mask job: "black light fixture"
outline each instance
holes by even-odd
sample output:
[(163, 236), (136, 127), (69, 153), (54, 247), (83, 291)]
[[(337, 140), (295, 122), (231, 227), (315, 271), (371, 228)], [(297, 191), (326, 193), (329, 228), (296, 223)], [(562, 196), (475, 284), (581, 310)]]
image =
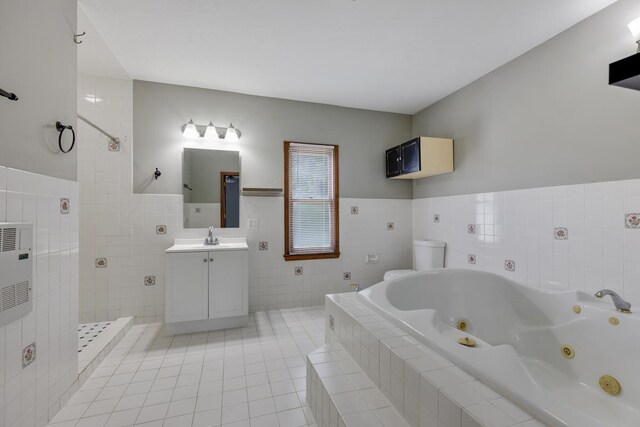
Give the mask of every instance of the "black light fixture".
[(633, 38), (637, 45), (637, 53), (633, 55), (610, 64), (609, 67), (609, 84), (636, 90), (640, 90), (640, 17), (627, 24), (632, 34)]

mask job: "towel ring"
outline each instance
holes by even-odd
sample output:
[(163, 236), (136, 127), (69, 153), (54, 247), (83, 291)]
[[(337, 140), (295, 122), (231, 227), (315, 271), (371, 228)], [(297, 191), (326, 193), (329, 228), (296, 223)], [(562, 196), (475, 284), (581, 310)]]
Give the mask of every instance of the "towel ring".
[[(71, 125), (63, 125), (60, 121), (56, 122), (56, 129), (59, 133), (58, 144), (59, 142), (59, 148), (62, 153), (69, 153), (74, 147), (76, 139), (75, 131)], [(62, 137), (65, 130), (69, 129), (72, 133), (72, 141), (71, 145), (68, 150), (65, 151), (62, 146)]]

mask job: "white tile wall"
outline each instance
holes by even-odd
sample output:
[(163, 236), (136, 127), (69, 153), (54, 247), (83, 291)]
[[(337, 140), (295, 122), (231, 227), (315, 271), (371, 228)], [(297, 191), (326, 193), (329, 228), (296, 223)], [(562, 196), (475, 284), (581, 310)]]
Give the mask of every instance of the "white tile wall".
[[(123, 316), (135, 316), (138, 323), (164, 321), (164, 266), (163, 253), (177, 237), (204, 237), (206, 231), (202, 229), (183, 229), (182, 195), (132, 195), (132, 82), (128, 81), (88, 76), (79, 76), (79, 112), (122, 140), (120, 152), (108, 152), (107, 139), (79, 120), (79, 175), (81, 198), (81, 322), (111, 320)], [(283, 199), (267, 197), (241, 197), (241, 229), (220, 230), (221, 235), (247, 237), (250, 248), (250, 312), (322, 304), (326, 293), (346, 291), (352, 282), (366, 286), (379, 282), (385, 270), (411, 267), (411, 200), (340, 199), (341, 257), (336, 260), (285, 262), (282, 257), (284, 244)], [(108, 268), (96, 269), (95, 258), (108, 257)], [(144, 287), (144, 276), (156, 275), (156, 286)], [(379, 255), (378, 264), (365, 264), (366, 253)], [(248, 218), (258, 219), (258, 228), (249, 230), (245, 227)], [(156, 235), (155, 225), (168, 225), (167, 235)], [(295, 266), (303, 266), (304, 273), (301, 277), (294, 274)], [(258, 242), (268, 242), (268, 251), (259, 251)], [(351, 272), (351, 281), (343, 280), (343, 272)], [(358, 206), (358, 215), (351, 215), (350, 206)], [(101, 102), (89, 102), (84, 98), (89, 95), (89, 99), (99, 98)], [(387, 230), (387, 222), (394, 222), (394, 230)]]
[[(323, 303), (325, 294), (352, 290), (349, 285), (354, 283), (367, 286), (380, 282), (386, 270), (411, 267), (412, 262), (411, 233), (411, 200), (360, 199), (340, 198), (340, 258), (334, 260), (287, 262), (283, 261), (284, 245), (284, 204), (282, 198), (243, 197), (241, 208), (242, 217), (259, 219), (259, 230), (246, 230), (250, 251), (250, 279), (249, 302), (251, 311), (260, 311), (279, 308), (318, 305)], [(365, 254), (378, 254), (377, 264), (365, 264)], [(261, 240), (269, 243), (269, 251), (258, 251), (258, 244)], [(300, 276), (293, 275), (295, 266), (303, 267), (304, 274)], [(352, 215), (350, 211), (351, 206), (358, 206), (358, 215)], [(343, 280), (344, 272), (351, 272), (351, 280)], [(394, 230), (387, 230), (387, 222), (394, 222)]]
[[(78, 76), (78, 112), (121, 140), (120, 152), (109, 151), (107, 138), (79, 120), (78, 125), (78, 162), (81, 206), (80, 237), (81, 254), (80, 259), (80, 318), (82, 322), (114, 320), (120, 317), (135, 316), (138, 323), (164, 321), (164, 269), (162, 255), (176, 236), (182, 222), (181, 195), (132, 195), (132, 81), (84, 76)], [(108, 259), (107, 268), (96, 268), (95, 259), (104, 257)], [(156, 276), (156, 286), (144, 286), (144, 276)], [(156, 225), (167, 225), (167, 233), (163, 235), (156, 234)]]
[[(413, 201), (413, 238), (441, 239), (447, 242), (446, 267), (471, 268), (493, 271), (534, 287), (583, 290), (591, 293), (603, 288), (610, 288), (622, 294), (634, 304), (640, 304), (640, 263), (637, 254), (640, 249), (640, 229), (625, 229), (625, 213), (640, 213), (640, 180), (621, 181), (529, 189), (512, 191), (419, 199)], [(568, 231), (568, 240), (555, 240), (553, 231), (555, 227), (565, 227)], [(515, 261), (515, 272), (505, 271), (505, 260)], [(468, 234), (469, 224), (476, 224), (476, 234)], [(469, 254), (476, 255), (476, 264), (468, 264)], [(433, 221), (434, 214), (439, 214), (440, 222)]]
[[(27, 426), (44, 426), (66, 402), (77, 386), (75, 382), (78, 376), (77, 366), (78, 284), (78, 234), (79, 208), (77, 183), (7, 168), (0, 166), (0, 221), (34, 222), (34, 252), (33, 310), (27, 315), (0, 328), (0, 427)], [(32, 342), (36, 343), (36, 361), (24, 369), (21, 365), (21, 350)], [(60, 198), (69, 198), (71, 208), (70, 213), (63, 215), (60, 211)]]

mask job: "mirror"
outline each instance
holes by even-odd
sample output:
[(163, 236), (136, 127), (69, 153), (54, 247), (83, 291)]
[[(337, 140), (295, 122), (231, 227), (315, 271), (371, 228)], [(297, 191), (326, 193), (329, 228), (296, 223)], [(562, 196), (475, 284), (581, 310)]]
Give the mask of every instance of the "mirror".
[(184, 228), (207, 228), (211, 226), (218, 228), (239, 228), (240, 165), (238, 152), (230, 151), (185, 148), (183, 155), (183, 168), (184, 224)]

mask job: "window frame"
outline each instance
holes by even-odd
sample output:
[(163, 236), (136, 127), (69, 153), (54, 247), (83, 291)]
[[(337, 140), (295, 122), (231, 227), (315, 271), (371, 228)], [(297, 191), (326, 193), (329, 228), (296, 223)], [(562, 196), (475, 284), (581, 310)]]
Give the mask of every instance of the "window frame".
[[(284, 141), (284, 226), (285, 230), (284, 235), (284, 261), (324, 259), (332, 259), (339, 258), (340, 254), (339, 229), (339, 146), (334, 144), (326, 144), (291, 141)], [(334, 241), (335, 243), (333, 252), (295, 254), (291, 254), (289, 245), (290, 239), (290, 215), (291, 215), (289, 203), (290, 199), (289, 190), (290, 185), (289, 180), (290, 155), (289, 154), (290, 144), (299, 144), (325, 146), (333, 147), (333, 183), (334, 219), (335, 223), (333, 228), (334, 232)]]

